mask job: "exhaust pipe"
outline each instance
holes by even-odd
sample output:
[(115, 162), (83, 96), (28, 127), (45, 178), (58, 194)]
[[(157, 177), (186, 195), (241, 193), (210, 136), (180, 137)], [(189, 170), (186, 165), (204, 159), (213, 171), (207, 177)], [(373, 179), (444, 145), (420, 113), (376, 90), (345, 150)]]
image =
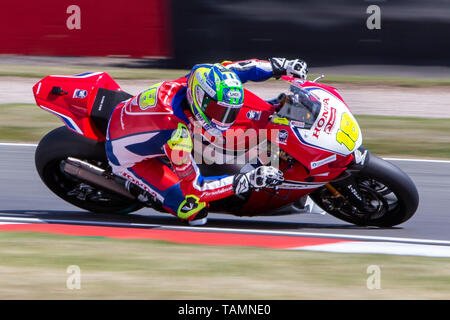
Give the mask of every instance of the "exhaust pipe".
[(135, 200), (137, 198), (131, 194), (125, 186), (126, 180), (116, 176), (109, 176), (105, 175), (105, 170), (86, 162), (73, 158), (69, 157), (63, 164), (63, 170), (67, 173), (72, 175), (78, 178), (109, 190), (131, 199)]

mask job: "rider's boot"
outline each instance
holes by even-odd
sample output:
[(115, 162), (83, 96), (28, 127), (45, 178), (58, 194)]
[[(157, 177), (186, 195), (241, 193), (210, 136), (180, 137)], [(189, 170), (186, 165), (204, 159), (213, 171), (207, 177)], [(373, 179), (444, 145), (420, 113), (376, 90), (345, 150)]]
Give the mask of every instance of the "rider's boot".
[[(208, 207), (205, 202), (200, 202), (198, 198), (192, 195), (188, 195), (180, 205), (175, 213), (182, 221), (186, 221), (189, 225), (194, 226), (198, 226), (203, 225), (207, 223)], [(130, 193), (134, 195), (140, 201), (144, 203), (149, 207), (161, 212), (167, 212), (163, 207), (161, 202), (157, 200), (147, 192), (142, 189), (136, 185), (132, 183), (127, 183), (126, 186)]]
[(191, 226), (201, 226), (206, 224), (207, 222), (208, 210), (209, 209), (205, 208), (195, 215), (195, 216), (192, 220), (188, 220), (188, 224)]
[(194, 226), (198, 226), (206, 224), (207, 221), (208, 209), (207, 203), (198, 201), (200, 200), (194, 195), (189, 195), (185, 197), (185, 199), (180, 205), (177, 214), (177, 216), (183, 220), (188, 222), (189, 225)]

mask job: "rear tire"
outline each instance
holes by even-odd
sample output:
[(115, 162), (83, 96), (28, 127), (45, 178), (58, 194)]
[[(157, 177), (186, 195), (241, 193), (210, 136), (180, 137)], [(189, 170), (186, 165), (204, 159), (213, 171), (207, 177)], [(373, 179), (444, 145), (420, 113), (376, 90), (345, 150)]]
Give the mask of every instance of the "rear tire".
[[(385, 201), (385, 213), (371, 216), (371, 213), (360, 212), (357, 214), (350, 214), (341, 210), (331, 210), (324, 199), (328, 198), (332, 198), (328, 190), (324, 186), (311, 194), (311, 198), (323, 209), (332, 215), (340, 219), (357, 225), (387, 227), (391, 227), (403, 223), (412, 217), (418, 208), (419, 200), (418, 192), (414, 183), (408, 175), (399, 168), (387, 161), (370, 154), (366, 167), (359, 172), (355, 173), (354, 176), (357, 181), (370, 181), (375, 182), (386, 188), (375, 194), (374, 189), (367, 188), (367, 196), (374, 195)], [(395, 205), (388, 204), (387, 200), (381, 198), (386, 195), (392, 194), (396, 196), (396, 201)]]
[(144, 206), (139, 202), (124, 197), (107, 190), (102, 189), (96, 186), (89, 186), (104, 197), (96, 195), (97, 201), (93, 197), (82, 200), (75, 195), (70, 195), (71, 191), (84, 182), (64, 172), (61, 167), (61, 162), (69, 157), (71, 157), (90, 162), (105, 168), (108, 163), (105, 152), (104, 143), (87, 138), (72, 131), (64, 127), (60, 127), (49, 132), (40, 142), (35, 153), (35, 164), (40, 177), (47, 187), (54, 193), (62, 199), (78, 207), (92, 212), (103, 213), (126, 214), (140, 209)]

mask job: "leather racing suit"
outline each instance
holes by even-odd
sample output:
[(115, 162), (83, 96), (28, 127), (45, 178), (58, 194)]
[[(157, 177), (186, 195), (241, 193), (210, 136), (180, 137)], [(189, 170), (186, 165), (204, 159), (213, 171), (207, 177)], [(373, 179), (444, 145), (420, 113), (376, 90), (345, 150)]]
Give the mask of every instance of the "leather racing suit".
[[(167, 81), (156, 84), (135, 96), (117, 105), (111, 116), (108, 127), (106, 141), (106, 153), (114, 173), (123, 177), (144, 190), (162, 205), (163, 209), (185, 220), (191, 220), (201, 210), (208, 207), (209, 202), (231, 196), (234, 192), (233, 184), (234, 176), (203, 177), (191, 153), (193, 147), (192, 136), (192, 124), (193, 116), (189, 109), (186, 97), (188, 75), (173, 81)], [(263, 81), (274, 76), (279, 76), (280, 72), (273, 62), (254, 59), (234, 62), (222, 62), (222, 65), (235, 72), (243, 83), (250, 81)], [(169, 159), (171, 167), (164, 162), (162, 158)]]

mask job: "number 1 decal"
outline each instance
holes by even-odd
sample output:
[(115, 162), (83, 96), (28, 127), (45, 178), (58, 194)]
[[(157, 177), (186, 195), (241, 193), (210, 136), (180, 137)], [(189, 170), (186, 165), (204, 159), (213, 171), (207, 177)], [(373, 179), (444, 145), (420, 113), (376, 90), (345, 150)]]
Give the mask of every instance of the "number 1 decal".
[(353, 150), (357, 141), (359, 137), (359, 129), (358, 125), (354, 119), (350, 117), (348, 113), (343, 113), (341, 120), (340, 128), (336, 135), (336, 140), (341, 144), (345, 145), (348, 150), (351, 151)]

